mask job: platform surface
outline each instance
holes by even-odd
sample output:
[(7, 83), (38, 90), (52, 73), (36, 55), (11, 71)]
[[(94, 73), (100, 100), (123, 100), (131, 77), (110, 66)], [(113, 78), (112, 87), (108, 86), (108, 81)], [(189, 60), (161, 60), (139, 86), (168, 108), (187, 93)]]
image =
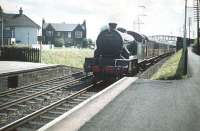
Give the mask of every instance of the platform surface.
[(27, 70), (39, 68), (53, 66), (53, 65), (38, 63), (26, 62), (10, 61), (0, 61), (0, 74), (15, 72), (21, 71), (23, 70)]
[(131, 85), (123, 92), (102, 110), (94, 117), (78, 130), (83, 131), (199, 131), (200, 129), (200, 57), (191, 52), (191, 50), (189, 47), (188, 54), (188, 68), (192, 77), (186, 80), (162, 81), (138, 80)]

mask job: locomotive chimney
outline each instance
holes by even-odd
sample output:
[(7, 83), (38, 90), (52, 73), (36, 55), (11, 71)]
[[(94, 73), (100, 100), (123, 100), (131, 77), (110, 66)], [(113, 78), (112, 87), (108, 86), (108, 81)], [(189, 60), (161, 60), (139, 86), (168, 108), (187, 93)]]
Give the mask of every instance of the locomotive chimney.
[(115, 30), (117, 26), (117, 24), (115, 23), (109, 23), (109, 27), (111, 30)]

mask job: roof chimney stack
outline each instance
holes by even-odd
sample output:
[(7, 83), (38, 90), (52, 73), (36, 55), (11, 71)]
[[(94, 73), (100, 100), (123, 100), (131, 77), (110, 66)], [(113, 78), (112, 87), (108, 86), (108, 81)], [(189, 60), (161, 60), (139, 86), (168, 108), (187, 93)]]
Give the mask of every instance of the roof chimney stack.
[(23, 13), (22, 7), (20, 7), (19, 14), (22, 15)]

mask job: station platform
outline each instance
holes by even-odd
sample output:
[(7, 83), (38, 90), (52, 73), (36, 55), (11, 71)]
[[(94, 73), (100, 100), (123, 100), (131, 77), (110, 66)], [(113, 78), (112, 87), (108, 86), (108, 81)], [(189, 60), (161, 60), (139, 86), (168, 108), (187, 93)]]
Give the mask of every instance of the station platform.
[(0, 91), (6, 91), (12, 88), (17, 88), (23, 86), (29, 85), (35, 83), (62, 76), (70, 73), (71, 72), (70, 68), (65, 67), (64, 65), (48, 64), (36, 63), (28, 62), (10, 61), (0, 61)]
[(53, 66), (55, 65), (53, 65), (38, 63), (26, 62), (12, 61), (0, 61), (0, 74), (7, 74), (13, 72), (17, 72), (21, 71), (34, 69), (46, 67)]
[(57, 118), (43, 127), (38, 130), (41, 131), (64, 131), (62, 130), (72, 131), (76, 130), (83, 131), (199, 131), (200, 127), (200, 61), (200, 57), (191, 52), (191, 50), (189, 47), (188, 54), (188, 69), (190, 73), (191, 77), (185, 80), (159, 81), (153, 80), (139, 79), (134, 77), (130, 78), (124, 78), (110, 86), (108, 89), (102, 91), (83, 103), (76, 107), (71, 111)]

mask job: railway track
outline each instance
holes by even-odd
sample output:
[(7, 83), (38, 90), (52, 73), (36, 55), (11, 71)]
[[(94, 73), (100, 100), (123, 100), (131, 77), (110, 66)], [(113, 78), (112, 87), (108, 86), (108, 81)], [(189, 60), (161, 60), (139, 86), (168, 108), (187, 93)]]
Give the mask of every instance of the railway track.
[(10, 104), (23, 98), (23, 97), (30, 96), (32, 94), (36, 93), (49, 89), (51, 87), (68, 82), (80, 76), (83, 76), (83, 72), (79, 72), (69, 75), (56, 78), (34, 84), (27, 86), (25, 86), (11, 90), (0, 93), (0, 110), (4, 109), (5, 106)]
[[(83, 73), (73, 74), (77, 77), (73, 77), (73, 79), (68, 76), (54, 80), (54, 82), (50, 81), (51, 85), (47, 81), (43, 83), (37, 84), (34, 86), (30, 86), (30, 87), (13, 90), (9, 92), (5, 93), (1, 96), (6, 96), (11, 95), (16, 96), (12, 93), (21, 92), (25, 90), (29, 91), (28, 90), (36, 88), (46, 84), (50, 85), (48, 88), (45, 88), (41, 90), (36, 90), (36, 92), (31, 93), (25, 96), (22, 92), (20, 98), (12, 97), (16, 99), (12, 99), (6, 103), (0, 105), (0, 127), (4, 126), (5, 125), (23, 117), (39, 109), (59, 100), (76, 92), (77, 88), (81, 88), (86, 85), (85, 84), (90, 82), (88, 78), (90, 77), (86, 78)], [(87, 79), (88, 81), (84, 80)]]
[[(0, 131), (15, 130), (15, 129), (21, 131), (33, 131), (38, 129), (43, 126), (47, 123), (51, 121), (57, 117), (63, 114), (71, 109), (75, 106), (82, 102), (93, 95), (97, 93), (95, 92), (89, 92), (94, 86), (93, 84), (89, 84), (84, 88), (69, 95), (49, 105), (30, 114), (22, 118), (15, 121), (0, 128)], [(101, 83), (100, 81), (99, 83)]]

